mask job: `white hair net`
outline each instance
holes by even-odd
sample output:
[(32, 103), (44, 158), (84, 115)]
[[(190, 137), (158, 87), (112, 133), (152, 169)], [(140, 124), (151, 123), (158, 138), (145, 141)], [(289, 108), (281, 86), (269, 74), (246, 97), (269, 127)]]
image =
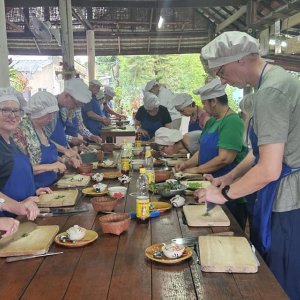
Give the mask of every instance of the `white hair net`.
[(180, 109), (188, 106), (192, 104), (193, 103), (193, 99), (191, 95), (187, 93), (178, 93), (180, 94), (175, 94), (172, 100), (171, 99), (172, 107), (176, 107), (176, 109)]
[(100, 87), (102, 87), (102, 85), (99, 80), (93, 80), (89, 82), (89, 85), (94, 85)]
[(31, 97), (28, 101), (27, 105), (24, 110), (25, 110), (26, 114), (29, 114), (33, 119), (45, 116), (47, 114), (55, 112), (59, 110), (57, 98), (56, 100), (55, 96), (50, 93), (45, 91), (40, 91), (42, 92), (38, 92)]
[(110, 97), (113, 98), (116, 96), (116, 93), (115, 93), (113, 88), (109, 86), (105, 86), (104, 89), (105, 96), (106, 95)]
[(15, 88), (11, 87), (8, 87), (4, 88), (0, 88), (0, 103), (6, 101), (14, 101), (18, 102), (21, 108), (25, 107), (27, 103), (23, 96), (21, 92), (17, 91)]
[(237, 61), (250, 54), (255, 53), (259, 53), (259, 42), (254, 38), (248, 34), (243, 32), (235, 31), (229, 31), (223, 33), (217, 37), (207, 45), (202, 48), (201, 55), (204, 59), (208, 60), (208, 64), (210, 69), (222, 66), (227, 64), (233, 62)]
[(145, 89), (146, 91), (150, 91), (153, 87), (159, 85), (159, 84), (156, 80), (153, 80), (149, 81), (146, 85)]
[(87, 85), (88, 84), (85, 84), (83, 80), (79, 78), (73, 78), (69, 80), (66, 80), (64, 84), (65, 84), (64, 92), (68, 93), (70, 95), (76, 100), (83, 103), (87, 103), (91, 101), (92, 95), (92, 94)]
[(143, 99), (145, 109), (147, 110), (151, 110), (158, 107), (160, 104), (158, 97), (152, 93), (148, 92), (146, 92)]
[(155, 143), (162, 145), (173, 145), (177, 142), (183, 139), (183, 135), (182, 134), (179, 130), (166, 128), (167, 127), (160, 127), (155, 133)]
[(201, 100), (206, 100), (211, 99), (222, 96), (226, 94), (225, 91), (226, 85), (222, 85), (221, 82), (221, 80), (217, 78), (218, 79), (215, 79), (210, 82), (202, 87), (198, 89), (193, 91), (194, 94), (199, 95), (201, 96)]

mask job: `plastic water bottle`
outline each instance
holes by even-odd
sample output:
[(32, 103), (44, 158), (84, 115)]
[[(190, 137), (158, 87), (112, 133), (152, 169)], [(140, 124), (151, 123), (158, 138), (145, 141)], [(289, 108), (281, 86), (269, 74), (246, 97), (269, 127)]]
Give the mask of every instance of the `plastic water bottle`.
[(138, 126), (136, 127), (135, 140), (135, 147), (141, 147), (141, 137), (140, 126)]
[(154, 168), (153, 163), (154, 165), (154, 160), (152, 156), (151, 149), (148, 145), (146, 148), (145, 162), (146, 174), (148, 178), (148, 183), (155, 182), (155, 177)]
[(141, 168), (140, 170), (140, 174), (137, 180), (136, 186), (137, 190), (136, 209), (136, 213), (137, 223), (148, 223), (149, 221), (149, 196), (148, 187), (149, 189), (148, 179), (145, 173), (146, 173), (146, 169), (145, 168)]
[(129, 164), (130, 160), (127, 146), (127, 142), (126, 139), (123, 139), (123, 141), (121, 153), (121, 173), (127, 175), (129, 174)]

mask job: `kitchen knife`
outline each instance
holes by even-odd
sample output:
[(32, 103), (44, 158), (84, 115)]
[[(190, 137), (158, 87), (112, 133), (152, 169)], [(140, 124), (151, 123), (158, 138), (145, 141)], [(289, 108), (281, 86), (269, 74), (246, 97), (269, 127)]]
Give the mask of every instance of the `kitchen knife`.
[(41, 213), (36, 217), (57, 217), (70, 216), (74, 216), (80, 214), (78, 213), (59, 213), (61, 214), (53, 213)]
[(216, 205), (215, 203), (210, 202), (206, 202), (206, 211), (207, 213), (213, 209)]
[(85, 207), (76, 207), (74, 208), (56, 208), (58, 209), (51, 208), (53, 209), (45, 208), (40, 208), (40, 212), (43, 213), (48, 213), (61, 214), (72, 213), (85, 212), (89, 210)]
[(32, 222), (23, 222), (25, 223), (20, 223), (19, 228), (17, 232), (13, 234), (13, 240), (16, 241), (28, 234), (36, 229), (37, 225), (36, 223)]
[(13, 262), (18, 261), (25, 260), (33, 258), (43, 257), (46, 256), (50, 256), (65, 253), (63, 252), (50, 252), (48, 253), (36, 255), (26, 255), (22, 256), (10, 257), (6, 259), (6, 262)]

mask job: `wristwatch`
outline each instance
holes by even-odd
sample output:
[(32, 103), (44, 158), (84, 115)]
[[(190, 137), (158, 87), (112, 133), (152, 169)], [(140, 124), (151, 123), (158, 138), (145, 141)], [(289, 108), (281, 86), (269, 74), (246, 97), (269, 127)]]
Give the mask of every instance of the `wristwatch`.
[(0, 211), (2, 211), (2, 203), (6, 202), (5, 201), (5, 199), (1, 198), (0, 199)]
[(227, 184), (221, 191), (221, 192), (223, 196), (226, 200), (231, 201), (235, 199), (230, 198), (227, 194), (230, 188), (229, 184), (228, 186)]

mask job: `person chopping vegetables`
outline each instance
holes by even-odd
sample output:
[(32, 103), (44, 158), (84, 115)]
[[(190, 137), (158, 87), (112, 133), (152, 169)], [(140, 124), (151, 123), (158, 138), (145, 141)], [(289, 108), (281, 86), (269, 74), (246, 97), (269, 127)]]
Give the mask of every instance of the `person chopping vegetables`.
[(300, 171), (300, 117), (300, 86), (298, 78), (291, 75), (280, 67), (271, 65), (265, 62), (259, 54), (259, 44), (257, 40), (244, 32), (224, 32), (202, 49), (202, 57), (208, 60), (209, 67), (220, 76), (222, 83), (242, 88), (248, 84), (256, 88), (253, 104), (253, 116), (249, 128), (249, 136), (253, 149), (247, 156), (244, 161), (228, 174), (219, 178), (209, 178), (213, 185), (196, 193), (200, 202), (208, 201), (221, 204), (254, 192), (259, 191), (254, 207), (251, 234), (251, 240), (291, 300), (300, 299), (300, 262), (299, 258), (300, 248), (299, 230), (300, 226)]
[(172, 120), (167, 108), (161, 105), (157, 97), (152, 93), (146, 92), (143, 100), (145, 104), (139, 108), (135, 117), (135, 126), (140, 126), (140, 130), (142, 135), (141, 137), (142, 141), (148, 141), (154, 138), (156, 130), (162, 127), (172, 128)]
[[(5, 88), (0, 88), (0, 174), (0, 217), (15, 217), (15, 214), (27, 214), (29, 219), (32, 220), (36, 218), (39, 213), (39, 210), (36, 204), (40, 201), (36, 196), (45, 193), (53, 193), (49, 188), (40, 188), (36, 190), (32, 166), (27, 155), (23, 154), (14, 142), (11, 136), (12, 132), (17, 128), (23, 114), (23, 111), (20, 107), (20, 101), (26, 102), (21, 93), (10, 87)], [(13, 203), (17, 202), (22, 202), (16, 206)], [(14, 207), (10, 207), (11, 203)]]
[[(174, 168), (178, 171), (184, 171), (187, 173), (210, 173), (216, 177), (224, 175), (231, 171), (234, 167), (244, 159), (246, 152), (246, 148), (243, 142), (244, 125), (238, 114), (237, 114), (228, 106), (228, 99), (225, 90), (226, 85), (222, 85), (220, 79), (215, 79), (199, 89), (204, 109), (212, 117), (207, 121), (200, 138), (200, 144), (199, 151), (194, 154), (192, 158), (185, 162), (178, 162)], [(247, 213), (246, 198), (241, 198), (227, 204), (231, 212), (244, 231), (247, 218)]]

